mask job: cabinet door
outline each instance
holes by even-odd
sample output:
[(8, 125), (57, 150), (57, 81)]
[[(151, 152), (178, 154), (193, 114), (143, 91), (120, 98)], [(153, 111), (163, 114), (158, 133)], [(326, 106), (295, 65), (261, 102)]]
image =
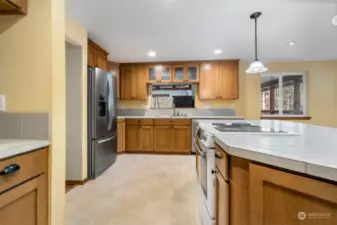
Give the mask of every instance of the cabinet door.
[(140, 65), (135, 67), (134, 72), (132, 75), (131, 82), (131, 87), (132, 95), (133, 99), (138, 100), (147, 100), (147, 92), (146, 73), (146, 67)]
[(153, 126), (140, 126), (140, 141), (139, 139), (140, 145), (140, 149), (143, 151), (153, 151)]
[(185, 70), (185, 66), (183, 65), (175, 65), (177, 66), (173, 66), (173, 81), (176, 82), (183, 82), (187, 81)]
[(105, 71), (107, 71), (108, 67), (107, 69), (107, 55), (103, 52), (97, 49), (95, 53), (95, 59), (96, 63), (95, 63), (97, 67)]
[(148, 67), (147, 70), (147, 82), (149, 83), (153, 83), (158, 81), (157, 67), (155, 66), (150, 66), (152, 67)]
[(186, 67), (186, 71), (187, 77), (186, 79), (190, 82), (198, 82), (199, 80), (199, 65), (187, 65)]
[(88, 46), (88, 54), (87, 52), (88, 56), (87, 55), (88, 59), (88, 66), (94, 67), (98, 65), (96, 65), (95, 56), (95, 49), (90, 43), (89, 41)]
[(239, 85), (238, 83), (239, 79), (238, 70), (239, 70), (237, 61), (232, 61), (227, 62), (223, 62), (219, 64), (219, 84), (218, 82), (219, 88), (219, 95), (221, 99), (238, 99), (239, 97), (239, 88), (238, 90)]
[(132, 99), (131, 84), (133, 69), (133, 68), (129, 66), (124, 66), (126, 67), (121, 67), (120, 82), (121, 87), (120, 88), (120, 99), (123, 100), (130, 100)]
[(218, 171), (216, 177), (216, 225), (228, 225), (229, 223), (229, 185), (221, 175)]
[(117, 147), (118, 153), (120, 153), (125, 151), (125, 121), (123, 120), (119, 120), (117, 126), (117, 141), (118, 139), (117, 143), (118, 149)]
[(218, 99), (219, 97), (218, 87), (219, 88), (218, 82), (219, 72), (218, 63), (203, 63), (202, 65), (201, 63), (200, 73), (199, 94), (199, 99)]
[(140, 138), (139, 131), (139, 127), (137, 126), (126, 126), (126, 151), (140, 151), (140, 141), (139, 143)]
[(0, 14), (26, 14), (28, 9), (28, 0), (1, 0), (0, 3)]
[(250, 172), (250, 185), (249, 202), (250, 224), (259, 225), (281, 225), (285, 224), (290, 225), (297, 225), (301, 224), (310, 225), (333, 225), (337, 224), (337, 186), (335, 185), (289, 173), (253, 164), (250, 164), (249, 170)]
[(191, 135), (190, 126), (173, 126), (173, 140), (172, 138), (173, 144), (173, 151), (175, 152), (186, 153), (190, 153), (191, 151)]
[(171, 126), (154, 126), (154, 151), (159, 152), (172, 152), (172, 130)]
[(170, 66), (158, 66), (158, 79), (159, 79), (161, 83), (170, 82), (172, 81), (172, 71)]
[(0, 224), (3, 225), (44, 225), (48, 224), (48, 213), (47, 209), (48, 205), (47, 184), (47, 179), (45, 175), (42, 175), (36, 178), (35, 178), (0, 195)]

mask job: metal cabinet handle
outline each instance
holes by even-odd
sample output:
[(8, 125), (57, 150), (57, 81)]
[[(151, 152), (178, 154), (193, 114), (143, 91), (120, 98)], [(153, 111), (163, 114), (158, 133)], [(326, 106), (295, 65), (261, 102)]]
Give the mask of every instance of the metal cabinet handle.
[(0, 176), (7, 175), (11, 174), (20, 170), (21, 167), (17, 164), (11, 164), (7, 166), (1, 171), (0, 172)]
[(218, 172), (215, 170), (211, 170), (212, 175), (213, 174), (216, 174)]
[(215, 156), (217, 159), (221, 159), (222, 157), (220, 153), (218, 151), (217, 153), (216, 151)]

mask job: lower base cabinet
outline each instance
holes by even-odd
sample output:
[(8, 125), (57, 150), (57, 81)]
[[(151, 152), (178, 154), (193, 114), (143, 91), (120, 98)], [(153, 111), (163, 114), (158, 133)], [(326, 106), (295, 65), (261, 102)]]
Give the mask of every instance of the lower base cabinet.
[(47, 170), (48, 166), (48, 157), (47, 148), (41, 150), (8, 159), (0, 162), (0, 166), (1, 170), (11, 165), (16, 165), (18, 166), (16, 171), (12, 173), (4, 174), (0, 176), (0, 225), (48, 225), (48, 174)]
[(190, 126), (173, 126), (172, 129), (173, 132), (172, 137), (173, 148), (172, 151), (180, 153), (190, 153), (191, 151), (191, 135)]
[(229, 186), (228, 184), (222, 176), (219, 171), (217, 171), (216, 176), (216, 225), (228, 225), (229, 223)]
[(169, 126), (155, 126), (154, 129), (154, 150), (157, 152), (168, 152), (172, 151), (172, 128)]
[(135, 126), (131, 125), (126, 127), (126, 151), (135, 152), (149, 152), (153, 151), (153, 126)]
[(117, 151), (118, 153), (122, 153), (125, 152), (125, 119), (120, 119), (122, 120), (118, 120), (117, 127)]
[(18, 224), (23, 225), (47, 225), (47, 210), (48, 204), (46, 192), (47, 190), (46, 179), (45, 175), (42, 175), (29, 181), (15, 188), (10, 191), (0, 195), (0, 225), (14, 225)]
[(332, 184), (323, 182), (309, 178), (285, 172), (254, 164), (250, 164), (250, 183), (249, 200), (250, 204), (249, 211), (250, 224), (259, 225), (284, 225), (282, 224), (293, 225), (303, 224), (308, 225), (333, 225), (337, 224), (337, 186)]

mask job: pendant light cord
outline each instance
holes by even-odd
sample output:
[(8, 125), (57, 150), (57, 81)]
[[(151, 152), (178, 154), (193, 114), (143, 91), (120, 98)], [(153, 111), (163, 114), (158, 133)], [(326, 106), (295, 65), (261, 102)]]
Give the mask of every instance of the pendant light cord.
[(258, 61), (257, 54), (257, 18), (255, 18), (255, 61)]

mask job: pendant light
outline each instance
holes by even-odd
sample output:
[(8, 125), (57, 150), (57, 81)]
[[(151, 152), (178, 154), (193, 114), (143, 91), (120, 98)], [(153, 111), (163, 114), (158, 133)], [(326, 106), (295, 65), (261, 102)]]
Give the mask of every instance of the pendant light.
[(263, 63), (258, 60), (257, 53), (257, 18), (258, 18), (263, 14), (260, 12), (254, 12), (250, 17), (250, 18), (255, 20), (255, 61), (251, 63), (250, 67), (246, 70), (246, 73), (252, 73), (250, 74), (260, 73), (268, 71), (268, 70), (263, 64)]
[[(332, 22), (333, 25), (337, 26), (337, 15), (333, 17)], [(336, 10), (335, 10), (337, 13), (337, 4), (335, 7)]]

